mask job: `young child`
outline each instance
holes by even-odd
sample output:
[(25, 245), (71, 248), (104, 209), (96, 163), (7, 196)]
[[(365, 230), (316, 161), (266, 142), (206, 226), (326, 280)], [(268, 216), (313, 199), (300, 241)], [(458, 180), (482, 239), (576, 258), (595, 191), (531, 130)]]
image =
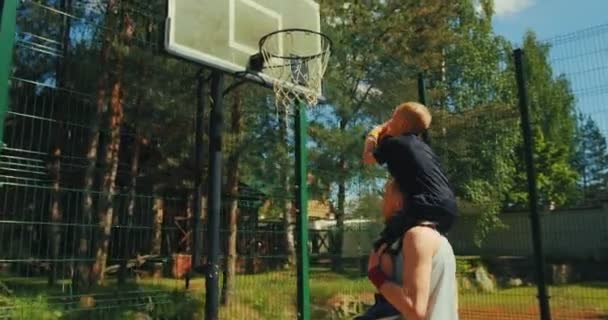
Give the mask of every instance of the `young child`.
[[(394, 251), (399, 251), (400, 247), (391, 246), (396, 243), (400, 244), (400, 240), (407, 230), (417, 225), (431, 226), (444, 235), (450, 230), (457, 216), (456, 199), (447, 179), (440, 166), (439, 160), (430, 147), (419, 136), (430, 127), (431, 115), (424, 105), (413, 102), (407, 102), (398, 106), (389, 120), (371, 131), (366, 138), (363, 159), (365, 164), (386, 164), (391, 177), (385, 187), (383, 214), (385, 218), (385, 227), (378, 240), (373, 244), (376, 250), (383, 244), (387, 244)], [(378, 319), (384, 317), (395, 316), (395, 310), (381, 295), (377, 294), (375, 305), (362, 316), (356, 319)]]
[(400, 238), (407, 230), (421, 221), (433, 222), (440, 233), (446, 234), (452, 226), (457, 216), (456, 200), (447, 178), (441, 168), (439, 160), (430, 147), (419, 136), (430, 127), (431, 116), (428, 110), (424, 105), (413, 102), (408, 102), (400, 105), (396, 108), (391, 118), (385, 123), (373, 129), (366, 139), (365, 148), (363, 157), (364, 163), (369, 164), (377, 163), (386, 166), (391, 176), (386, 186), (385, 201), (394, 201), (395, 190), (400, 190), (403, 197), (403, 208), (393, 215), (385, 212), (385, 216), (391, 215), (390, 219), (386, 221), (386, 225), (377, 246), (383, 243), (391, 244)]

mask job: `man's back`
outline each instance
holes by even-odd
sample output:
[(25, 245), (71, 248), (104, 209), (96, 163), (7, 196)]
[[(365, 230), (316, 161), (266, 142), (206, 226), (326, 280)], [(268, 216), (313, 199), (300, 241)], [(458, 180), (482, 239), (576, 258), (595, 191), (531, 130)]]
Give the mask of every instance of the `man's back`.
[(457, 306), (457, 296), (458, 298), (456, 275), (456, 264), (454, 252), (447, 238), (442, 236), (439, 248), (433, 259), (433, 266), (431, 274), (431, 293), (429, 301), (429, 320), (436, 320), (443, 319), (447, 320), (458, 319)]

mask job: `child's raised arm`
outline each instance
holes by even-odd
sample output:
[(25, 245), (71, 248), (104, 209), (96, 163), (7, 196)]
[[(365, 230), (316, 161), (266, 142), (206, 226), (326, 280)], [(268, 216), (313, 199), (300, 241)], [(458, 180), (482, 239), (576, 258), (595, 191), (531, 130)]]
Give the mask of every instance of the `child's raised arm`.
[(371, 130), (366, 137), (365, 142), (362, 160), (364, 164), (372, 164), (376, 163), (375, 157), (374, 157), (373, 153), (377, 145), (378, 140), (380, 139), (386, 130), (387, 121)]

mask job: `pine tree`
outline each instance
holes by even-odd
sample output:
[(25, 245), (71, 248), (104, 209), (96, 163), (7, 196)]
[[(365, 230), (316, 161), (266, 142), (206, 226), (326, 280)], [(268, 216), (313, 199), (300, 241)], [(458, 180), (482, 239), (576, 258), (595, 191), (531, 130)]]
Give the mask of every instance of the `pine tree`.
[(592, 200), (600, 198), (606, 190), (606, 184), (608, 181), (608, 148), (605, 136), (602, 133), (596, 123), (591, 116), (585, 116), (581, 113), (578, 114), (578, 124), (576, 140), (576, 155), (574, 160), (574, 164), (580, 176), (579, 184), (582, 186), (584, 200)]

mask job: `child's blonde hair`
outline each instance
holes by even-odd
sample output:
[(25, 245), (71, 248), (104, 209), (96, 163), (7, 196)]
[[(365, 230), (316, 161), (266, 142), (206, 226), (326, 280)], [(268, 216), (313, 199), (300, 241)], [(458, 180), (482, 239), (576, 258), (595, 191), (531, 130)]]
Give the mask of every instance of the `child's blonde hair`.
[(407, 102), (397, 106), (395, 112), (395, 116), (399, 116), (407, 123), (408, 133), (412, 133), (419, 134), (423, 132), (429, 128), (432, 120), (432, 117), (427, 107), (422, 104), (415, 102)]

